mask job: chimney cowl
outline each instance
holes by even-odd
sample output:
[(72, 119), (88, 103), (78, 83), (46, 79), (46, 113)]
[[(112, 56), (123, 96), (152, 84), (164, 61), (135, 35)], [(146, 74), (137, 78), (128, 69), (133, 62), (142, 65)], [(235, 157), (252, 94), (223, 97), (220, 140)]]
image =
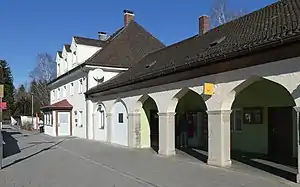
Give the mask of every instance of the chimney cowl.
[(105, 32), (98, 32), (98, 34), (99, 40), (104, 41), (108, 40), (107, 39), (107, 33)]
[(125, 9), (123, 12), (125, 13), (123, 14), (134, 14), (134, 12), (130, 10)]
[(199, 17), (199, 35), (203, 35), (205, 33), (210, 30), (210, 20), (209, 16), (205, 15), (203, 15)]

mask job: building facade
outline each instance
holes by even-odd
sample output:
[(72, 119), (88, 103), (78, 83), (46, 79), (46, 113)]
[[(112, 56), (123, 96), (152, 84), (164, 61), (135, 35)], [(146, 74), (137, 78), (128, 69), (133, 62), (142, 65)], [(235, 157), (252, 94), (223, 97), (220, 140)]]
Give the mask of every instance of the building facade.
[[(43, 108), (45, 116), (45, 133), (54, 136), (74, 136), (82, 138), (87, 138), (93, 135), (94, 139), (106, 141), (106, 123), (103, 118), (98, 118), (92, 115), (93, 109), (90, 102), (86, 100), (84, 93), (88, 90), (109, 80), (115, 77), (119, 74), (127, 70), (139, 59), (151, 52), (164, 47), (162, 43), (154, 37), (141, 26), (134, 21), (134, 12), (126, 10), (124, 12), (124, 25), (108, 37), (105, 32), (99, 32), (99, 39), (97, 40), (74, 36), (71, 45), (64, 45), (63, 50), (57, 53), (57, 78), (51, 81), (48, 85), (51, 90), (51, 101), (50, 105)], [(94, 127), (94, 130), (88, 127), (94, 120), (101, 120), (102, 124)], [(104, 110), (99, 108), (100, 113)]]
[[(180, 147), (189, 148), (206, 149), (208, 153), (208, 164), (222, 167), (231, 166), (231, 152), (236, 151), (264, 154), (276, 160), (283, 160), (293, 158), (299, 158), (299, 120), (300, 92), (299, 88), (300, 80), (299, 52), (297, 50), (300, 45), (299, 19), (293, 19), (293, 16), (299, 18), (299, 6), (292, 0), (281, 1), (211, 30), (209, 26), (209, 19), (206, 15), (199, 18), (199, 34), (188, 39), (154, 52), (147, 55), (127, 71), (114, 79), (106, 82), (91, 89), (85, 93), (93, 112), (87, 114), (97, 118), (88, 127), (89, 138), (94, 139), (94, 128), (100, 126), (104, 120), (107, 125), (107, 141), (113, 143), (136, 148), (147, 147), (154, 147), (160, 155), (170, 156), (175, 154), (175, 149)], [(282, 24), (270, 24), (270, 18), (274, 22)]]

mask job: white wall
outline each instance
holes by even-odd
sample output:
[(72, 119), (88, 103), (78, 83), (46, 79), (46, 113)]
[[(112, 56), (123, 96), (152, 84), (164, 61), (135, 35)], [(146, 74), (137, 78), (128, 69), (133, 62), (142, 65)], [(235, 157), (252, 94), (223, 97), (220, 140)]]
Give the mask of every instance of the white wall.
[[(113, 109), (112, 121), (111, 142), (117, 144), (121, 145), (128, 146), (128, 115), (127, 110), (125, 104), (122, 103), (124, 102), (119, 101), (115, 103)], [(119, 114), (122, 114), (123, 116), (123, 122), (120, 122), (119, 119)]]
[[(57, 77), (61, 75), (62, 73), (62, 62), (63, 60), (58, 54), (57, 52), (56, 61), (56, 65), (57, 73)], [(58, 64), (60, 64), (59, 68), (58, 69)]]
[[(79, 74), (71, 79), (65, 80), (65, 81), (55, 85), (51, 90), (51, 97), (53, 93), (53, 90), (58, 90), (59, 87), (62, 90), (65, 85), (67, 86), (66, 97), (59, 97), (59, 99), (57, 99), (51, 100), (51, 104), (56, 103), (64, 99), (67, 99), (69, 103), (73, 106), (72, 115), (72, 133), (73, 135), (78, 137), (85, 138), (86, 136), (86, 130), (85, 123), (86, 120), (85, 115), (85, 111), (86, 105), (84, 93), (86, 89), (85, 89), (87, 78), (86, 73), (82, 72), (79, 73)], [(82, 121), (84, 122), (81, 126), (78, 122), (76, 124), (75, 119), (78, 119), (79, 111), (83, 111), (83, 117)], [(83, 89), (82, 93), (79, 93), (79, 80), (82, 79), (83, 81)], [(70, 92), (70, 87), (72, 81), (74, 85), (74, 93), (72, 96)], [(70, 75), (69, 78), (71, 78)]]
[(77, 56), (77, 65), (82, 63), (90, 57), (100, 49), (102, 48), (98, 47), (82, 45), (77, 44), (77, 52), (76, 50)]
[[(102, 69), (103, 71), (104, 81), (102, 82), (105, 82), (110, 79), (119, 74), (120, 72), (121, 71), (111, 70)], [(88, 85), (88, 89), (90, 89), (98, 85), (97, 81), (94, 78), (92, 74), (92, 71), (90, 71), (88, 75), (88, 81), (89, 81)]]

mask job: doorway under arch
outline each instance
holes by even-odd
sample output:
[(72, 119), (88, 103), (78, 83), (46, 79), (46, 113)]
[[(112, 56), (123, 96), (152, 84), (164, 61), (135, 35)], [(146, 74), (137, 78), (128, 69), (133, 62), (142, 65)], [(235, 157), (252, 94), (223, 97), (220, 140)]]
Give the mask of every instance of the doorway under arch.
[(286, 165), (295, 165), (293, 157), (297, 156), (296, 141), (297, 137), (296, 132), (296, 125), (293, 112), (294, 112), (293, 108), (295, 104), (293, 97), (283, 86), (275, 82), (263, 78), (257, 80), (248, 85), (237, 93), (236, 94), (231, 106), (231, 148), (233, 155), (244, 153), (254, 155), (258, 155), (266, 157), (272, 161)]
[(143, 103), (141, 113), (141, 147), (144, 148), (151, 147), (153, 150), (158, 151), (159, 145), (159, 126), (158, 109), (156, 104), (154, 100), (149, 96), (148, 96), (146, 100)]
[(121, 145), (128, 146), (128, 112), (125, 103), (121, 100), (117, 100), (114, 105), (113, 108), (112, 124), (111, 135), (111, 142), (117, 144)]
[[(207, 114), (206, 112), (207, 108), (205, 102), (202, 97), (202, 96), (191, 90), (189, 90), (184, 94), (176, 94), (179, 95), (183, 95), (182, 97), (178, 98), (178, 102), (175, 110), (176, 114), (175, 119), (175, 147), (180, 149), (185, 148), (193, 148), (207, 150), (208, 148), (208, 129)], [(183, 89), (182, 91), (187, 91)]]

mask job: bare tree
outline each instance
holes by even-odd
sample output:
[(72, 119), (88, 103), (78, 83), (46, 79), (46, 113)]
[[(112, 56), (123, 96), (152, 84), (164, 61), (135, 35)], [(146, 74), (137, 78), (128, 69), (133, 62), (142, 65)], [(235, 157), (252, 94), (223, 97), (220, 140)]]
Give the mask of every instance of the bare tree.
[(35, 99), (38, 100), (40, 106), (44, 106), (49, 104), (50, 98), (50, 91), (47, 86), (47, 85), (51, 80), (55, 78), (56, 74), (56, 63), (52, 56), (46, 53), (42, 53), (37, 55), (36, 65), (35, 67), (30, 73), (29, 77), (32, 79), (30, 91), (33, 92), (34, 96)]
[(228, 0), (214, 0), (213, 3), (211, 16), (212, 22), (212, 26), (214, 27), (218, 26), (242, 16), (246, 14), (246, 12), (244, 9), (234, 10), (229, 8), (228, 4)]

